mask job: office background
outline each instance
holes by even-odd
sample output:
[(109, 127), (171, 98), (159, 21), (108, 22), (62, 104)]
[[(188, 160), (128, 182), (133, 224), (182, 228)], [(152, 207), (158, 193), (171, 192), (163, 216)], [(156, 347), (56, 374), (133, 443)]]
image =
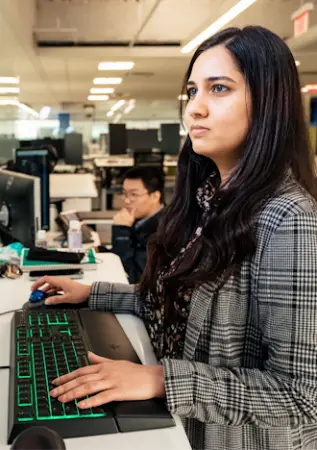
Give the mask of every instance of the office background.
[[(60, 123), (57, 116), (61, 113), (70, 113), (69, 126), (75, 131), (83, 134), (84, 142), (89, 146), (92, 140), (99, 141), (100, 134), (108, 133), (108, 124), (114, 122), (125, 123), (128, 129), (159, 128), (160, 124), (178, 121), (180, 87), (191, 53), (181, 53), (182, 46), (204, 28), (230, 9), (235, 4), (235, 0), (25, 0), (1, 0), (0, 5), (0, 37), (1, 41), (0, 76), (19, 77), (19, 85), (0, 84), (5, 88), (11, 88), (11, 92), (0, 93), (0, 135), (15, 136), (19, 139), (31, 139), (58, 135)], [(317, 30), (310, 30), (305, 42), (293, 42), (293, 28), (292, 13), (305, 3), (299, 0), (258, 0), (228, 24), (241, 26), (252, 23), (266, 26), (280, 35), (289, 43), (299, 64), (298, 69), (303, 87), (316, 83)], [(98, 64), (103, 61), (134, 61), (134, 66), (130, 70), (98, 71)], [(100, 88), (114, 89), (107, 100), (87, 100), (91, 90)], [(94, 85), (93, 80), (100, 77), (123, 78), (119, 85)], [(310, 92), (302, 94), (306, 96), (307, 116), (310, 120), (310, 97), (316, 95)], [(115, 112), (111, 109), (121, 100), (125, 102)], [(310, 21), (314, 26), (312, 11)]]

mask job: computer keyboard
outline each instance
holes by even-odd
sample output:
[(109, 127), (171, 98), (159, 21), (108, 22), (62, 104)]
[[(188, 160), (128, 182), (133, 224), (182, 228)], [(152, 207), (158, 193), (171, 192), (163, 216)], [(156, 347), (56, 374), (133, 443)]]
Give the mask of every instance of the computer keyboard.
[[(174, 422), (163, 403), (158, 399), (144, 402), (120, 402), (95, 408), (79, 409), (77, 405), (77, 400), (66, 403), (62, 403), (50, 396), (49, 392), (53, 387), (52, 382), (55, 378), (84, 366), (88, 365), (87, 353), (89, 349), (94, 350), (89, 339), (89, 330), (93, 327), (96, 316), (93, 312), (85, 311), (51, 309), (43, 310), (19, 311), (15, 313), (12, 324), (10, 379), (8, 443), (10, 444), (21, 431), (33, 425), (40, 425), (47, 426), (55, 430), (64, 438), (94, 435), (173, 426)], [(101, 325), (99, 316), (95, 324), (98, 330)], [(85, 330), (85, 316), (89, 325)], [(111, 342), (104, 344), (114, 347)], [(115, 324), (112, 319), (110, 329)], [(119, 329), (116, 328), (117, 340)]]

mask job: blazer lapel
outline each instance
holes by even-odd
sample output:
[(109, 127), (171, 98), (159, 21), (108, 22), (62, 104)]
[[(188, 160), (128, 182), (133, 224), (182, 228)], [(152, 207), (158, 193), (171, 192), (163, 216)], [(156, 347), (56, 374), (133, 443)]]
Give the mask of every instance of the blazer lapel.
[(214, 283), (205, 283), (193, 291), (191, 299), (190, 309), (187, 326), (184, 347), (184, 357), (188, 360), (193, 360), (197, 344), (202, 328), (208, 309), (223, 281), (223, 277), (219, 277)]

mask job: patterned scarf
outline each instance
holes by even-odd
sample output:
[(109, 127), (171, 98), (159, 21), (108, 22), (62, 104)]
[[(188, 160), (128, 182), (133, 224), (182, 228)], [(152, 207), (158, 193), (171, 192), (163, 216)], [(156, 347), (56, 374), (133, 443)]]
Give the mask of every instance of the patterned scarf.
[(164, 305), (165, 291), (164, 279), (174, 273), (185, 256), (199, 238), (202, 232), (206, 217), (211, 209), (215, 190), (215, 179), (219, 176), (217, 172), (213, 172), (197, 190), (196, 197), (199, 206), (203, 211), (201, 222), (194, 232), (187, 245), (183, 247), (178, 255), (171, 261), (170, 265), (162, 268), (158, 274), (156, 284), (156, 299), (151, 293), (149, 300), (146, 305), (146, 315), (149, 319), (146, 324), (147, 328), (157, 359), (166, 358), (178, 359), (182, 358), (191, 297), (193, 289), (183, 286), (178, 287), (176, 298), (174, 301), (175, 320), (171, 323), (165, 324), (165, 309)]

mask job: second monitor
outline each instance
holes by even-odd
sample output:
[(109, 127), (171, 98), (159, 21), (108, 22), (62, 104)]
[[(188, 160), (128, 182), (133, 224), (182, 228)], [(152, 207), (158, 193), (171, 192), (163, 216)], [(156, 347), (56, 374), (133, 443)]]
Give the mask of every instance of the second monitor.
[(0, 239), (3, 245), (7, 245), (16, 241), (20, 242), (26, 247), (31, 247), (35, 245), (35, 238), (37, 230), (39, 229), (40, 215), (41, 210), (40, 205), (40, 182), (39, 178), (4, 170), (0, 170)]
[(41, 228), (49, 231), (50, 223), (50, 194), (49, 171), (49, 163), (48, 165), (49, 151), (46, 149), (18, 149), (16, 152), (16, 158), (15, 171), (38, 177), (40, 178), (41, 192)]

